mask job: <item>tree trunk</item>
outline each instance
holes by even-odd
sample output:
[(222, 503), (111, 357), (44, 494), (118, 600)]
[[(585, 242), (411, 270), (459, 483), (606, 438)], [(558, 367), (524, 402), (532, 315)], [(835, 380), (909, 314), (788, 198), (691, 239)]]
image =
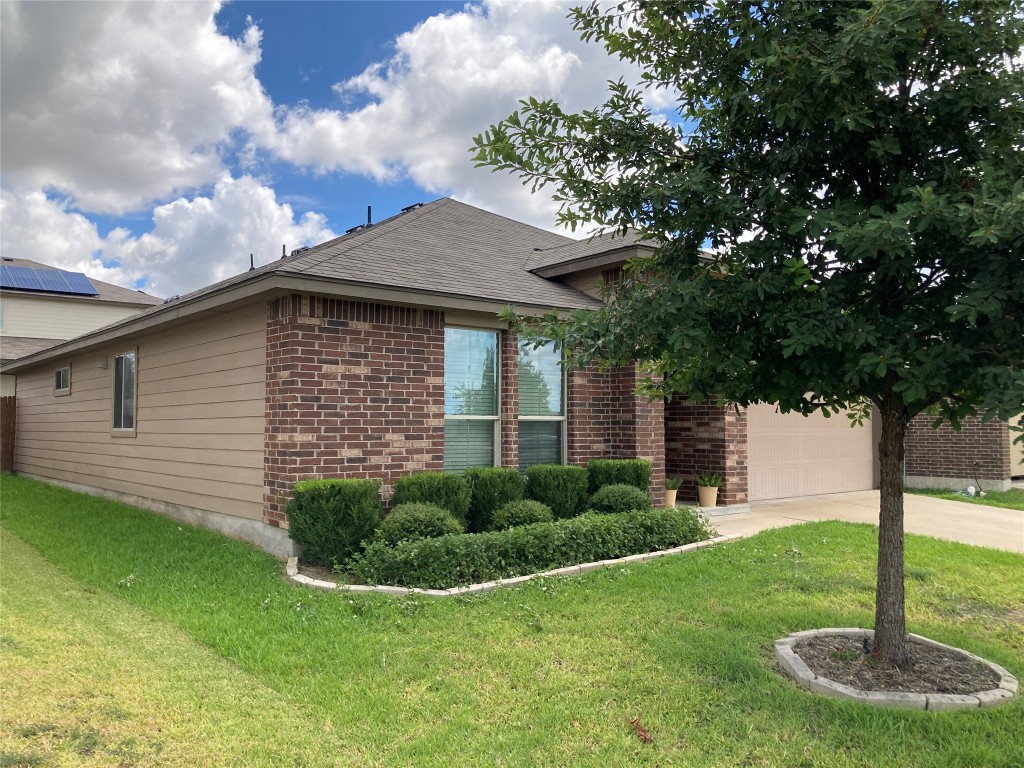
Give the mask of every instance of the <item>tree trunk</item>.
[(904, 518), (902, 476), (902, 468), (907, 421), (901, 408), (886, 401), (881, 407), (881, 435), (879, 447), (880, 465), (880, 508), (876, 592), (876, 604), (874, 648), (881, 666), (908, 669), (911, 664), (906, 638), (904, 583)]

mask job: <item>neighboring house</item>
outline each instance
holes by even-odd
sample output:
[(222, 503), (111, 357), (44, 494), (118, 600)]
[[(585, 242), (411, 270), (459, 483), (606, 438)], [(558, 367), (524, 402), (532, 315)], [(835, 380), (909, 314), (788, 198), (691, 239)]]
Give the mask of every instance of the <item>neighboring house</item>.
[[(0, 363), (4, 364), (42, 350), (55, 344), (119, 320), (162, 302), (159, 298), (90, 278), (80, 273), (69, 272), (25, 259), (3, 257), (0, 263)], [(1, 375), (2, 395), (15, 395), (15, 376)]]
[[(574, 240), (447, 199), (407, 208), (399, 215), (213, 285), (4, 367), (19, 376), (16, 472), (123, 498), (243, 538), (281, 556), (291, 551), (285, 509), (296, 480), (324, 476), (380, 478), (387, 499), (396, 478), (412, 472), (496, 465), (521, 468), (538, 462), (584, 464), (592, 458), (639, 456), (653, 462), (652, 495), (660, 501), (666, 472), (691, 479), (697, 471), (718, 471), (727, 479), (719, 494), (722, 504), (875, 487), (877, 474), (872, 427), (850, 429), (847, 419), (778, 415), (771, 406), (737, 409), (647, 401), (634, 396), (635, 369), (562, 371), (555, 351), (523, 347), (496, 314), (509, 305), (524, 313), (599, 307), (597, 284), (617, 280), (622, 263), (652, 249), (627, 237)], [(67, 385), (55, 390), (55, 371), (68, 369)]]

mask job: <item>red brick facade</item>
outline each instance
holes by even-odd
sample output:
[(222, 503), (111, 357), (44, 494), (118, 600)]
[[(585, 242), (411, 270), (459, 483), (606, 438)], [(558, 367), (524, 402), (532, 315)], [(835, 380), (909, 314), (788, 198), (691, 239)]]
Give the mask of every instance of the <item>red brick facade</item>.
[(948, 424), (936, 429), (931, 428), (932, 418), (921, 413), (911, 421), (906, 435), (905, 474), (908, 478), (945, 478), (980, 481), (990, 480), (1005, 481), (1011, 476), (1008, 426), (1006, 422), (995, 420), (985, 423), (978, 417), (965, 419), (959, 432), (954, 431)]
[[(268, 316), (264, 523), (287, 528), (286, 506), (295, 481), (321, 477), (380, 478), (387, 501), (395, 478), (417, 471), (444, 469), (444, 312), (292, 294), (270, 302)], [(664, 500), (664, 405), (658, 402), (651, 404), (632, 395), (637, 376), (631, 371), (601, 373), (590, 369), (570, 374), (567, 398), (568, 463), (585, 465), (592, 458), (647, 458), (653, 463), (651, 494), (658, 505)], [(518, 467), (518, 408), (517, 341), (514, 334), (505, 330), (501, 334), (501, 437), (501, 466)]]
[(388, 499), (394, 478), (414, 471), (443, 469), (444, 337), (443, 312), (296, 295), (289, 295), (269, 303), (267, 346), (267, 399), (265, 449), (265, 523), (287, 528), (285, 509), (293, 483), (304, 478), (337, 476), (381, 479)]
[(697, 493), (695, 477), (698, 473), (713, 472), (723, 475), (724, 483), (719, 490), (718, 505), (743, 504), (747, 502), (747, 445), (746, 412), (729, 407), (716, 406), (712, 403), (688, 404), (674, 399), (665, 406), (665, 455), (666, 471), (669, 476), (683, 478), (678, 497), (680, 501), (696, 501)]
[(567, 404), (568, 434), (568, 463), (584, 466), (593, 458), (641, 458), (649, 460), (652, 465), (650, 493), (655, 504), (660, 506), (664, 502), (665, 456), (664, 404), (660, 401), (651, 403), (633, 393), (637, 378), (635, 370), (621, 369), (604, 373), (592, 367), (574, 370), (569, 376)]

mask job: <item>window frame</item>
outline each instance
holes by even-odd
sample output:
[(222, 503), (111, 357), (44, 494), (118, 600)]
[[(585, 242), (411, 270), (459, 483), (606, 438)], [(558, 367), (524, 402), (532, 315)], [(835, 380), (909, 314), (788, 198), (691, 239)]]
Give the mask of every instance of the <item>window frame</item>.
[[(115, 437), (133, 437), (137, 436), (138, 410), (138, 380), (139, 360), (138, 347), (133, 347), (113, 354), (111, 369), (111, 435)], [(134, 360), (132, 390), (132, 427), (116, 426), (116, 410), (118, 381), (116, 376), (117, 366), (116, 359), (132, 355)], [(123, 389), (122, 391), (122, 417), (123, 415)]]
[[(493, 421), (493, 451), (491, 467), (499, 467), (501, 460), (501, 423), (503, 358), (502, 351), (502, 331), (498, 329), (464, 324), (453, 323), (444, 325), (444, 330), (450, 329), (492, 333), (495, 337), (495, 416), (487, 416), (456, 414), (450, 415), (444, 412), (443, 419), (446, 425), (449, 420), (468, 421)], [(447, 355), (447, 341), (443, 353)], [(443, 386), (447, 386), (447, 381), (443, 381)], [(458, 470), (450, 470), (454, 472), (461, 472)]]
[[(71, 394), (71, 364), (69, 363), (54, 370), (55, 377), (53, 395), (56, 396), (67, 396)], [(59, 385), (57, 377), (66, 372), (66, 386), (62, 387)]]
[[(561, 395), (560, 400), (561, 414), (557, 416), (524, 416), (520, 407), (519, 394), (520, 390), (517, 386), (517, 420), (516, 429), (518, 442), (519, 422), (561, 422), (559, 433), (559, 465), (566, 465), (568, 447), (567, 443), (568, 423), (567, 413), (568, 409), (568, 379), (564, 363), (564, 355), (560, 352), (559, 367), (560, 371)], [(516, 347), (517, 355), (517, 375), (519, 360), (522, 353), (519, 340), (517, 339)], [(525, 471), (522, 467), (520, 459), (519, 471)]]

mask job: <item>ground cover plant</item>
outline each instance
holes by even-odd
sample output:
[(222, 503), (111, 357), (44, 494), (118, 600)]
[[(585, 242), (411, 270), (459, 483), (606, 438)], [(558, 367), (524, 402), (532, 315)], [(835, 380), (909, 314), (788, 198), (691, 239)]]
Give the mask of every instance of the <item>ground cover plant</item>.
[(984, 496), (969, 497), (956, 490), (948, 489), (908, 489), (904, 492), (920, 495), (932, 496), (945, 499), (1004, 508), (1016, 509), (1024, 511), (1024, 489), (1018, 488), (1012, 488), (1006, 491), (987, 491)]
[[(478, 597), (441, 600), (307, 591), (281, 578), (282, 564), (246, 545), (148, 513), (19, 478), (3, 477), (0, 539), (3, 599), (0, 674), (4, 682), (0, 738), (3, 761), (58, 765), (162, 765), (757, 766), (763, 768), (885, 766), (1016, 766), (1024, 764), (1021, 702), (999, 709), (944, 714), (871, 709), (806, 693), (776, 673), (771, 647), (774, 639), (806, 626), (869, 625), (872, 616), (875, 527), (825, 522), (765, 532), (749, 539), (680, 556), (563, 579), (545, 579)], [(909, 629), (975, 652), (1024, 677), (1024, 556), (907, 536)], [(653, 738), (642, 742), (633, 719)]]

